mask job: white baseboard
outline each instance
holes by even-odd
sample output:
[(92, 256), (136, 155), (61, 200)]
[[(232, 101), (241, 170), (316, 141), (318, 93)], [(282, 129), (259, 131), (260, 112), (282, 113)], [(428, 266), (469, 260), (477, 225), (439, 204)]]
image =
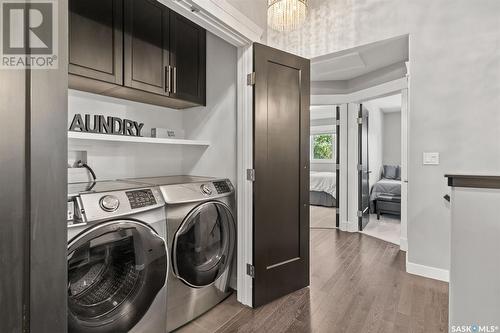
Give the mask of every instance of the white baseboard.
[(357, 222), (347, 221), (341, 221), (339, 225), (339, 229), (343, 231), (350, 232), (359, 232)]
[(400, 250), (403, 251), (407, 252), (408, 250), (408, 242), (407, 238), (400, 238)]
[(407, 273), (425, 277), (442, 281), (449, 282), (449, 271), (442, 269), (429, 266), (426, 266), (414, 263), (409, 262), (407, 257), (406, 260), (406, 269)]
[(349, 223), (348, 221), (340, 221), (339, 225), (339, 229), (342, 231), (348, 231), (348, 227)]
[(359, 230), (358, 221), (352, 222), (353, 221), (349, 221), (347, 225), (347, 231), (350, 232), (359, 232)]

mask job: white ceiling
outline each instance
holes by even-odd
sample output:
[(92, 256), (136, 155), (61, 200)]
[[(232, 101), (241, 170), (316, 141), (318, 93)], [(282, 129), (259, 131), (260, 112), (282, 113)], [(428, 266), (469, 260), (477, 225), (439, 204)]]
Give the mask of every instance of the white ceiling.
[(403, 63), (409, 60), (408, 47), (408, 36), (404, 35), (386, 40), (373, 43), (321, 56), (311, 59), (311, 81), (326, 81), (349, 80), (389, 66), (398, 63)]
[(400, 112), (401, 112), (401, 106), (402, 98), (401, 94), (396, 94), (398, 95), (393, 95), (380, 98), (372, 100), (369, 101), (369, 103), (379, 108), (383, 113)]

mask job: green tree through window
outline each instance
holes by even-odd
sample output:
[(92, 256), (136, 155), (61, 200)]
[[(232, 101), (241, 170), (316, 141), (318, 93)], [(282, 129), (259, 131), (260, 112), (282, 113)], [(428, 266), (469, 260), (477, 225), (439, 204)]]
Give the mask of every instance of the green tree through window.
[(333, 134), (321, 134), (319, 135), (313, 135), (313, 159), (325, 159), (329, 160), (333, 159)]

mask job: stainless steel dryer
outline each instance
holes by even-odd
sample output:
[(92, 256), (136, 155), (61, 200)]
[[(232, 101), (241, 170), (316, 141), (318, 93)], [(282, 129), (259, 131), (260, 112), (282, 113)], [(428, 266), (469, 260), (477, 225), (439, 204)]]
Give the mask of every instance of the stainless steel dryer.
[(159, 186), (166, 203), (167, 221), (167, 242), (171, 257), (172, 267), (168, 274), (167, 301), (167, 330), (171, 331), (189, 322), (215, 306), (231, 294), (229, 286), (236, 241), (235, 208), (235, 194), (233, 186), (229, 180), (188, 176), (175, 176), (173, 177), (141, 178), (135, 181)]
[(75, 219), (68, 222), (68, 332), (103, 333), (132, 332), (164, 333), (166, 329), (166, 281), (168, 269), (168, 258), (165, 241), (166, 229), (165, 204), (159, 188), (147, 185), (114, 181), (88, 183), (68, 184), (69, 200), (75, 203)]

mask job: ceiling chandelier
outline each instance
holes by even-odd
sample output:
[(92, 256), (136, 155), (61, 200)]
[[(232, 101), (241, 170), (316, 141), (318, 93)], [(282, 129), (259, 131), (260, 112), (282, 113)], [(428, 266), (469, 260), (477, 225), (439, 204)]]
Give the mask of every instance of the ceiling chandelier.
[(294, 30), (300, 26), (305, 20), (307, 13), (308, 5), (307, 0), (268, 0), (268, 9), (267, 13), (268, 17), (268, 25), (273, 29), (281, 32)]

